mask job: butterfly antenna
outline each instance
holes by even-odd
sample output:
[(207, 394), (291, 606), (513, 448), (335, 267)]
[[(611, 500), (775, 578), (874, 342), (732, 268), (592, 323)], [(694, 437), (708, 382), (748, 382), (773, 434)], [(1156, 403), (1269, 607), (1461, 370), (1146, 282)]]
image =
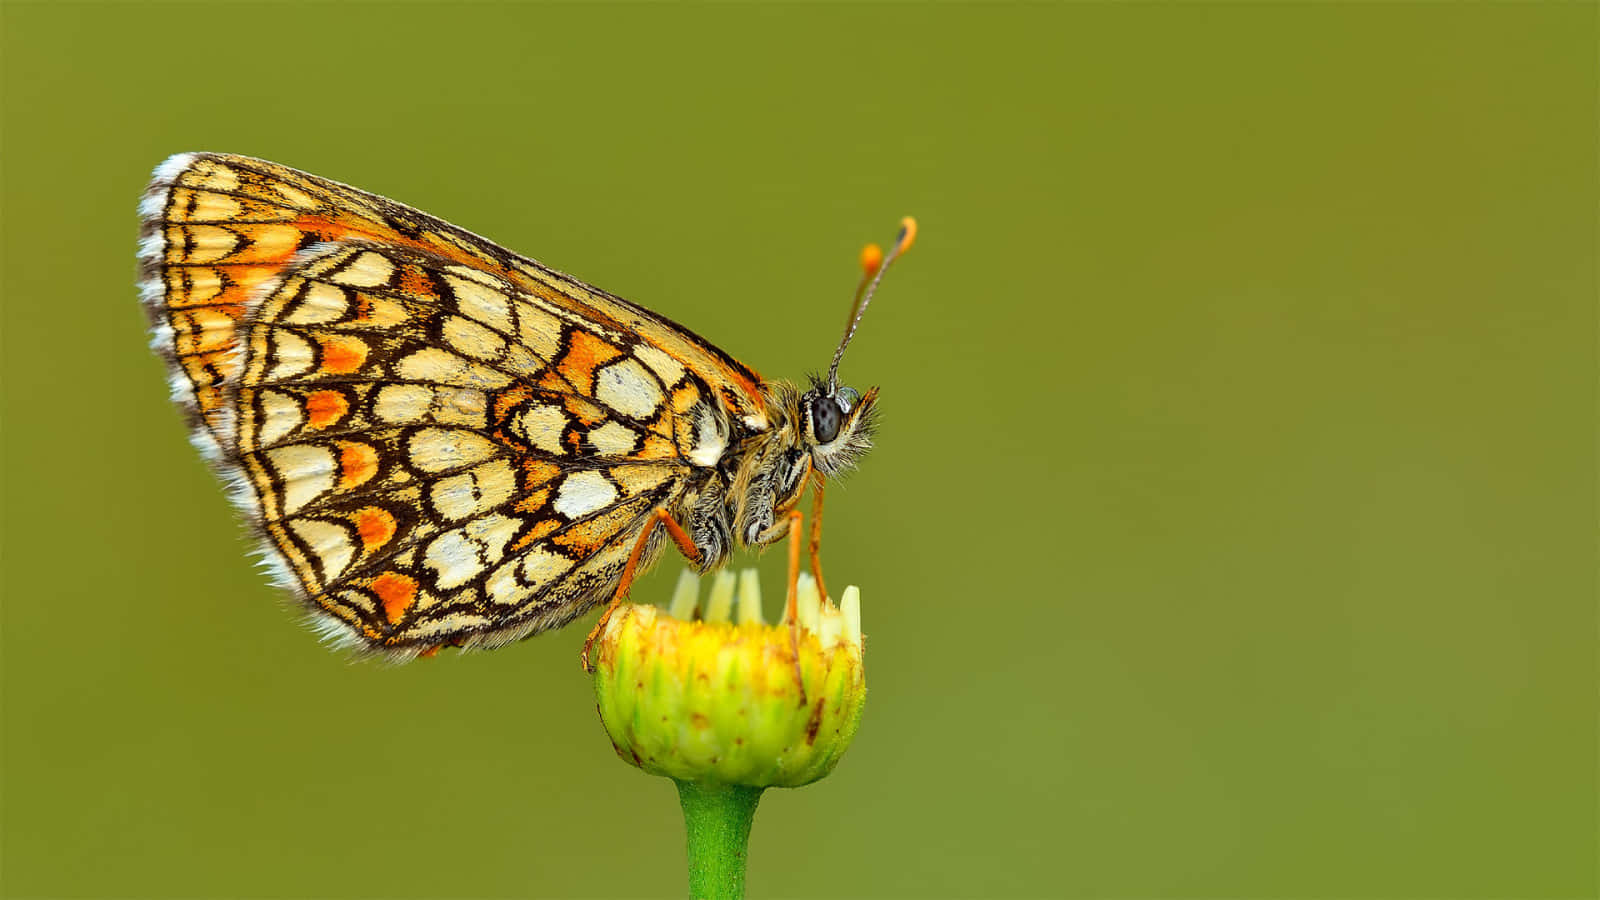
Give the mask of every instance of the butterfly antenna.
[(888, 267), (913, 244), (917, 233), (916, 219), (904, 217), (894, 244), (886, 257), (877, 244), (869, 244), (862, 250), (861, 259), (863, 274), (855, 293), (855, 297), (844, 334), (833, 357), (827, 380), (829, 394), (837, 393), (837, 371), (845, 351), (852, 339), (868, 305)]

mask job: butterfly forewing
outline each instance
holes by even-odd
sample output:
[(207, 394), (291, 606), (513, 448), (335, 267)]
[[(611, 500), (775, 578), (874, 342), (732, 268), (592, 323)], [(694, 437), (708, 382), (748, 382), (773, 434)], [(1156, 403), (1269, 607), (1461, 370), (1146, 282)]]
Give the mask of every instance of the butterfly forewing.
[(407, 207), (280, 166), (241, 157), (194, 153), (168, 161), (159, 171), (144, 204), (146, 297), (156, 324), (156, 343), (173, 361), (175, 393), (199, 414), (198, 443), (213, 443), (223, 466), (243, 482), (237, 494), (266, 539), (284, 580), (365, 645), (407, 655), (444, 643), (491, 646), (564, 623), (606, 597), (651, 509), (677, 503), (696, 468), (713, 465), (720, 448), (706, 426), (708, 405), (735, 416), (759, 415), (759, 377), (671, 322)]

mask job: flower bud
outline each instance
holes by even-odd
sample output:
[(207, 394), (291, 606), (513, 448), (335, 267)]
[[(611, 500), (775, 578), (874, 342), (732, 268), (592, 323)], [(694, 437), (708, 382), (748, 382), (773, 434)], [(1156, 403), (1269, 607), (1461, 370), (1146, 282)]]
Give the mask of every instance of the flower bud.
[(764, 624), (761, 617), (759, 582), (755, 570), (746, 570), (736, 579), (731, 573), (718, 573), (698, 619), (698, 578), (687, 572), (681, 577), (669, 609), (630, 604), (618, 607), (598, 639), (595, 684), (599, 712), (619, 757), (647, 772), (684, 781), (757, 787), (798, 787), (822, 778), (832, 770), (854, 736), (866, 698), (858, 589), (847, 588), (838, 607), (821, 597), (809, 574), (798, 578), (797, 623)]

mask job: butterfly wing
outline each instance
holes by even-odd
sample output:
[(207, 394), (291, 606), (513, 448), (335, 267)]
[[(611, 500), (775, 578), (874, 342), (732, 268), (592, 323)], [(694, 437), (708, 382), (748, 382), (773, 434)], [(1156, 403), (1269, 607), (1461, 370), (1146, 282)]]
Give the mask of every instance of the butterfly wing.
[(723, 416), (754, 413), (758, 378), (679, 326), (415, 211), (302, 173), (239, 157), (195, 155), (168, 161), (147, 200), (147, 298), (156, 321), (156, 343), (173, 361), (175, 394), (198, 414), (197, 442), (210, 445), (236, 482), (236, 495), (266, 538), (281, 579), (327, 616), (329, 634), (405, 656), (445, 642), (489, 647), (562, 624), (607, 596), (648, 513), (658, 504), (672, 508), (714, 460)]

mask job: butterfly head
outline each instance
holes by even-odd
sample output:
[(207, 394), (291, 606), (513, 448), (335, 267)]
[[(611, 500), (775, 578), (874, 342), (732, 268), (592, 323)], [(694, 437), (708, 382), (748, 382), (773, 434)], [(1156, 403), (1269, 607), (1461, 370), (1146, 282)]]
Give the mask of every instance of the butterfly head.
[(851, 468), (871, 445), (871, 437), (874, 426), (874, 407), (878, 389), (872, 387), (864, 395), (847, 386), (835, 386), (830, 390), (827, 383), (817, 378), (801, 397), (799, 405), (799, 435), (809, 455), (811, 467), (824, 476), (831, 476)]
[(746, 546), (767, 545), (785, 536), (788, 526), (787, 512), (795, 508), (813, 479), (837, 475), (853, 467), (870, 447), (876, 387), (862, 394), (847, 386), (829, 390), (825, 382), (815, 377), (805, 391), (787, 381), (768, 382), (767, 417), (772, 426), (727, 455), (728, 501), (736, 534)]

